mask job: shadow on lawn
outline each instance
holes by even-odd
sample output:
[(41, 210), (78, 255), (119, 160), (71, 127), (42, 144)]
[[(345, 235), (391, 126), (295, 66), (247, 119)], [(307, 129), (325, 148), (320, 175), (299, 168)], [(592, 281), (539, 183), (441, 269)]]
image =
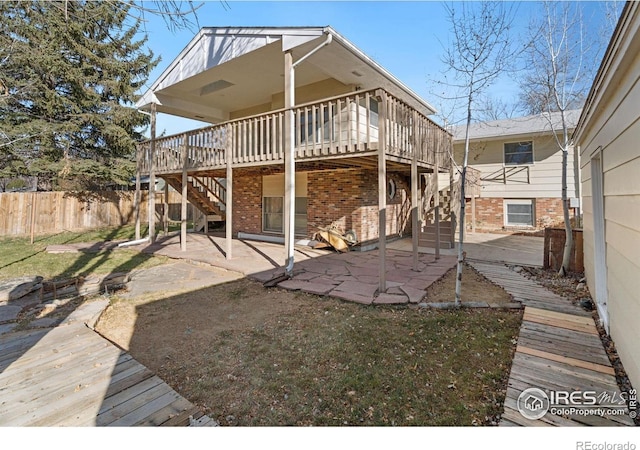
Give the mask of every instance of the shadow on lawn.
[[(71, 390), (59, 398), (53, 386), (45, 387), (41, 386), (39, 392), (21, 387), (28, 379), (37, 384), (42, 383), (43, 371), (51, 371), (44, 376), (60, 376), (60, 368), (75, 371), (78, 363), (72, 356), (76, 351), (67, 350), (67, 346), (78, 347), (77, 343), (70, 344), (65, 342), (56, 343), (51, 347), (42, 348), (39, 344), (45, 336), (69, 320), (69, 316), (88, 300), (81, 296), (75, 300), (50, 302), (39, 310), (35, 328), (29, 328), (29, 319), (25, 319), (24, 314), (42, 303), (38, 291), (30, 296), (12, 299), (20, 295), (17, 287), (9, 296), (10, 300), (0, 307), (0, 325), (8, 325), (15, 320), (19, 321), (16, 329), (0, 335), (0, 384), (9, 398), (17, 399), (15, 404), (0, 402), (0, 425), (15, 423), (22, 426), (31, 424), (48, 425), (37, 421), (43, 419), (29, 409), (38, 403), (34, 399), (51, 397), (52, 404), (64, 397), (71, 398), (74, 386), (63, 386)], [(58, 272), (52, 279), (68, 278), (77, 275), (76, 287), (80, 290), (85, 276), (93, 273), (108, 261), (110, 250), (100, 251), (102, 243), (96, 243), (78, 254), (72, 265)], [(105, 277), (122, 272), (129, 273), (154, 256), (137, 252), (113, 268)], [(7, 371), (26, 354), (33, 351), (32, 355), (38, 355), (38, 370), (33, 369), (33, 361), (18, 364), (7, 376)], [(104, 237), (104, 241), (109, 241), (117, 237), (120, 229), (114, 229)], [(47, 250), (43, 249), (19, 260), (10, 263), (4, 267), (26, 260)], [(64, 242), (79, 241), (78, 235)], [(60, 361), (57, 366), (48, 363)], [(91, 253), (98, 249), (99, 253)]]

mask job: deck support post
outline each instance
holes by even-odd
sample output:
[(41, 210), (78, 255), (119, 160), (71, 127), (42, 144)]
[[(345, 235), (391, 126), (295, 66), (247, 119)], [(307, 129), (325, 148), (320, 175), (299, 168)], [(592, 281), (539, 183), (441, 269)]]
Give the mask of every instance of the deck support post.
[(232, 165), (233, 159), (231, 130), (230, 124), (227, 128), (226, 147), (225, 151), (226, 165), (225, 217), (225, 242), (226, 246), (225, 253), (226, 259), (229, 260), (232, 258), (232, 251), (233, 201), (233, 196), (232, 192), (233, 186), (233, 170)]
[(163, 224), (164, 236), (168, 236), (169, 230), (169, 184), (165, 181), (164, 189), (163, 210)]
[(378, 188), (379, 192), (378, 201), (378, 230), (379, 240), (378, 244), (379, 254), (379, 293), (386, 293), (386, 210), (387, 188), (386, 163), (387, 127), (386, 128), (387, 112), (387, 97), (385, 91), (379, 91), (379, 95), (381, 99), (379, 111), (379, 138), (378, 161)]
[(285, 175), (284, 224), (285, 246), (286, 255), (285, 270), (287, 275), (291, 276), (293, 271), (294, 259), (295, 208), (295, 116), (293, 108), (295, 101), (295, 68), (293, 62), (293, 55), (291, 50), (284, 52), (284, 60), (285, 64), (284, 71), (285, 78), (284, 105), (286, 110), (285, 131), (284, 167)]
[(187, 239), (187, 189), (188, 177), (187, 170), (188, 150), (185, 142), (185, 144), (182, 149), (182, 157), (183, 163), (181, 188), (181, 229), (180, 248), (184, 253), (187, 249), (186, 241)]
[(419, 183), (417, 162), (418, 154), (418, 147), (421, 143), (417, 136), (418, 126), (417, 127), (418, 115), (415, 110), (413, 113), (413, 152), (411, 164), (411, 207), (412, 229), (412, 242), (413, 264), (413, 270), (418, 272), (418, 266), (419, 226)]
[(156, 238), (155, 233), (155, 168), (154, 164), (156, 141), (156, 118), (157, 112), (155, 103), (151, 103), (150, 107), (151, 117), (150, 144), (149, 149), (149, 169), (150, 173), (149, 180), (148, 216), (149, 234), (150, 243), (154, 243)]
[(139, 145), (138, 145), (136, 149), (136, 167), (135, 190), (135, 197), (134, 201), (135, 215), (135, 240), (140, 240), (141, 238), (140, 208), (141, 204), (141, 166), (142, 162), (141, 159), (143, 155)]

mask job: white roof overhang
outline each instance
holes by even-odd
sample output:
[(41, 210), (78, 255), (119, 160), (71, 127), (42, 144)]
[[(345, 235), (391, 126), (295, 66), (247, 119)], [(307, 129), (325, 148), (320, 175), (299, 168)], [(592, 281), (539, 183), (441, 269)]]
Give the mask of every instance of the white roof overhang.
[(299, 28), (203, 28), (136, 103), (136, 108), (147, 109), (151, 103), (156, 103), (159, 112), (216, 123), (228, 120), (230, 112), (270, 103), (273, 95), (284, 91), (284, 52), (292, 49), (294, 62), (324, 41), (326, 34), (332, 34), (332, 43), (312, 55), (296, 68), (295, 79), (298, 87), (333, 78), (346, 85), (352, 85), (364, 90), (381, 87), (424, 114), (433, 114), (435, 109), (378, 64), (329, 27)]

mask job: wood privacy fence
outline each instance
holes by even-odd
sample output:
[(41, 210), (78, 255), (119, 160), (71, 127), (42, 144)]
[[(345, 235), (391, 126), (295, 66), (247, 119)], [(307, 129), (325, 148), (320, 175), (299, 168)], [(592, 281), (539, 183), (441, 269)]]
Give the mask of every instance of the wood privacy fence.
[[(135, 223), (135, 207), (134, 203), (135, 193), (131, 191), (75, 192), (44, 192), (0, 193), (0, 236), (23, 236), (33, 233), (37, 235), (50, 234), (66, 231), (75, 231), (108, 227), (115, 227)], [(181, 197), (179, 193), (169, 190), (169, 219), (179, 219)], [(143, 191), (140, 212), (141, 223), (147, 223), (148, 191)], [(156, 193), (156, 215), (158, 222), (162, 216), (164, 193)], [(188, 208), (189, 215), (188, 219), (191, 220), (193, 208)]]
[[(566, 238), (566, 233), (564, 228), (549, 227), (544, 229), (544, 245), (543, 268), (548, 269), (559, 270), (562, 265), (562, 261), (564, 252), (564, 246)], [(582, 229), (572, 229), (573, 239), (573, 250), (570, 261), (569, 269), (571, 272), (584, 273), (583, 235)]]

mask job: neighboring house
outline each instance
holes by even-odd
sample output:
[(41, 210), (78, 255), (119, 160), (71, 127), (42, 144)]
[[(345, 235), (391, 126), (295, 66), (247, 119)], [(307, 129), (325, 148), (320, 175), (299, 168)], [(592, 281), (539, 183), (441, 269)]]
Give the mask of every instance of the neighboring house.
[[(469, 167), (478, 170), (480, 179), (476, 181), (477, 199), (470, 192), (466, 195), (469, 206), (466, 223), (468, 227), (490, 230), (534, 230), (563, 223), (562, 194), (562, 153), (554, 136), (553, 129), (562, 140), (562, 128), (560, 122), (560, 113), (553, 113), (472, 124), (470, 130), (470, 148), (468, 160)], [(574, 164), (576, 157), (573, 147), (568, 152), (567, 185), (572, 217), (579, 213), (579, 193), (577, 168)], [(454, 147), (456, 164), (462, 164), (465, 141), (465, 126), (457, 126), (454, 130)], [(566, 111), (566, 120), (572, 133), (581, 110)]]
[[(287, 232), (287, 211), (293, 211), (295, 236), (309, 238), (321, 227), (336, 226), (344, 232), (353, 230), (358, 241), (365, 242), (407, 232), (411, 227), (410, 212), (419, 200), (410, 194), (422, 195), (427, 175), (439, 172), (448, 173), (450, 167), (451, 135), (427, 117), (435, 112), (428, 103), (330, 27), (306, 28), (252, 28), (203, 28), (135, 105), (139, 108), (212, 122), (212, 126), (146, 142), (140, 155), (141, 172), (162, 177), (207, 214), (222, 216), (227, 223), (227, 241), (240, 233), (285, 238), (285, 242), (292, 242), (292, 233)], [(148, 153), (155, 154), (150, 165)]]
[(640, 329), (638, 323), (640, 309), (640, 57), (640, 2), (627, 2), (624, 8), (586, 102), (574, 135), (574, 144), (580, 148), (582, 186), (584, 205), (584, 261), (587, 283), (596, 303), (600, 318), (613, 339), (630, 380), (636, 388), (640, 387)]

